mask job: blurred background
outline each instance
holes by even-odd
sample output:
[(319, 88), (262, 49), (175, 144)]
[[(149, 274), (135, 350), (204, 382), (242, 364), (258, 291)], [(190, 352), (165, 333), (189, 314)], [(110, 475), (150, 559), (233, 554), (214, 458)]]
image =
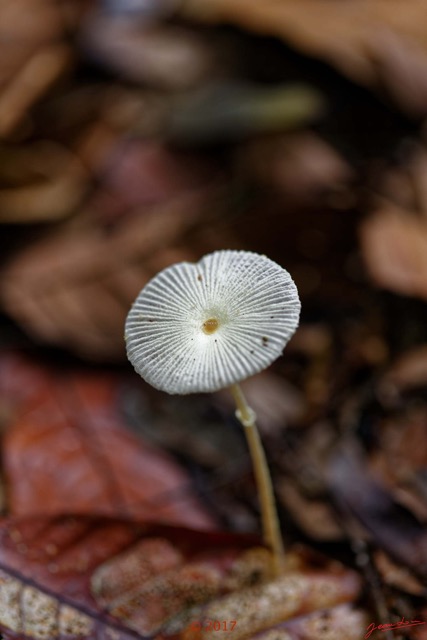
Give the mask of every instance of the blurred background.
[(258, 415), (275, 482), (283, 528), (288, 541), (304, 541), (337, 557), (369, 552), (380, 589), (397, 612), (413, 613), (414, 597), (425, 595), (427, 541), (424, 524), (427, 518), (427, 29), (424, 0), (3, 0), (0, 5), (0, 423), (2, 436), (1, 505), (4, 514), (79, 512), (137, 516), (194, 526), (257, 532), (259, 519), (245, 444), (226, 391), (207, 397), (168, 397), (149, 388), (134, 374), (124, 355), (123, 323), (138, 290), (159, 270), (179, 260), (194, 261), (215, 249), (240, 248), (266, 254), (291, 272), (302, 298), (302, 324), (281, 358), (270, 370), (248, 381), (244, 388)]

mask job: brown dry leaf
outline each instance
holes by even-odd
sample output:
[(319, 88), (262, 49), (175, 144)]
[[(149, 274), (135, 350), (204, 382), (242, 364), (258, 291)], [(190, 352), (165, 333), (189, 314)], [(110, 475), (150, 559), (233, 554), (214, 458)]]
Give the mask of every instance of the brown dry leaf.
[(342, 539), (344, 535), (331, 505), (323, 500), (307, 499), (289, 478), (285, 477), (278, 482), (276, 491), (281, 504), (283, 504), (303, 531), (313, 539), (325, 541), (334, 541)]
[(71, 48), (61, 41), (65, 38), (65, 33), (62, 13), (58, 3), (51, 0), (5, 0), (0, 6), (0, 39), (2, 43), (2, 59), (0, 63), (0, 138), (8, 136), (24, 118), (28, 111), (53, 83), (67, 71), (73, 58)]
[(0, 147), (0, 177), (8, 186), (0, 188), (0, 223), (29, 223), (54, 221), (70, 214), (81, 202), (86, 190), (88, 181), (86, 172), (78, 159), (61, 146), (47, 142), (41, 142), (24, 147)]
[(120, 640), (131, 638), (145, 638), (194, 640), (210, 637), (209, 622), (229, 625), (214, 635), (229, 635), (233, 623), (233, 639), (242, 640), (264, 631), (267, 639), (275, 627), (281, 638), (313, 640), (359, 640), (366, 625), (364, 614), (348, 605), (357, 598), (360, 587), (360, 577), (336, 563), (325, 563), (315, 566), (301, 552), (290, 553), (285, 573), (273, 581), (269, 579), (270, 564), (269, 553), (251, 538), (218, 533), (208, 533), (129, 521), (82, 517), (64, 517), (51, 520), (39, 518), (11, 519), (2, 522), (0, 533), (0, 624), (5, 638), (21, 638), (23, 633), (30, 638), (113, 638)]
[(107, 359), (123, 359), (125, 353), (123, 335), (124, 322), (131, 304), (139, 291), (158, 269), (152, 270), (150, 261), (167, 266), (170, 262), (196, 259), (191, 250), (182, 247), (182, 237), (195, 227), (201, 217), (201, 203), (205, 202), (206, 193), (193, 192), (178, 195), (164, 204), (154, 206), (130, 218), (110, 235), (99, 226), (88, 224), (82, 228), (64, 227), (19, 253), (2, 271), (0, 297), (4, 308), (36, 339), (75, 351), (84, 358)]
[(421, 597), (427, 595), (426, 587), (409, 571), (404, 567), (393, 562), (387, 554), (380, 550), (379, 550), (374, 553), (374, 559), (376, 567), (380, 574), (384, 583), (398, 588), (408, 593)]
[(427, 298), (427, 224), (426, 220), (411, 213), (397, 208), (390, 204), (369, 216), (360, 226), (360, 236), (362, 253), (369, 273), (376, 285), (403, 295)]
[(63, 367), (42, 367), (16, 354), (3, 356), (0, 368), (0, 399), (8, 402), (14, 418), (4, 436), (4, 470), (7, 483), (7, 498), (9, 511), (16, 514), (55, 514), (71, 511), (75, 513), (97, 513), (136, 517), (198, 527), (213, 526), (214, 520), (197, 500), (184, 471), (167, 455), (154, 446), (145, 444), (129, 432), (117, 408), (120, 379), (111, 374), (96, 372), (66, 372)]
[(335, 452), (330, 464), (328, 472), (330, 490), (337, 504), (341, 508), (344, 519), (350, 515), (363, 526), (375, 543), (395, 560), (407, 567), (425, 582), (427, 572), (427, 532), (423, 523), (404, 506), (398, 503), (385, 484), (379, 481), (374, 473), (370, 472), (356, 443), (351, 441)]
[(231, 23), (261, 35), (281, 38), (309, 55), (321, 58), (360, 83), (387, 87), (401, 105), (412, 112), (425, 113), (427, 109), (427, 83), (425, 79), (427, 64), (427, 30), (425, 26), (425, 0), (349, 0), (341, 3), (334, 0), (271, 0), (261, 3), (256, 0), (208, 0), (202, 3), (192, 0), (186, 0), (183, 9), (185, 15), (210, 22)]
[[(149, 140), (125, 140), (113, 129), (109, 133), (107, 147), (97, 141), (93, 150), (87, 136), (83, 139), (76, 154), (97, 178), (97, 188), (72, 219), (63, 223), (13, 256), (1, 272), (0, 302), (10, 315), (38, 340), (74, 351), (84, 358), (105, 359), (123, 359), (125, 354), (123, 335), (124, 322), (131, 304), (140, 290), (156, 272), (174, 262), (185, 260), (193, 261), (202, 255), (205, 242), (189, 241), (188, 236), (207, 225), (206, 213), (215, 210), (211, 203), (219, 193), (218, 178), (209, 163), (168, 151), (160, 143)], [(72, 201), (64, 202), (65, 193), (55, 210), (56, 197), (49, 185), (43, 203), (39, 194), (28, 212), (45, 210), (49, 201), (52, 214), (69, 213)], [(54, 172), (61, 158), (53, 162), (58, 149), (55, 145), (46, 143), (34, 146), (51, 154), (46, 159), (46, 168)], [(69, 183), (61, 186), (76, 203), (80, 191)], [(20, 182), (19, 165), (9, 172), (9, 183)], [(218, 236), (211, 231), (207, 249), (217, 248)], [(15, 157), (32, 158), (31, 150), (27, 148), (15, 153)], [(32, 176), (30, 163), (27, 168), (28, 178)], [(25, 208), (21, 198), (20, 209), (22, 215)], [(223, 241), (230, 245), (229, 236)], [(2, 202), (0, 190), (0, 211)]]
[[(395, 501), (407, 509), (421, 522), (427, 522), (426, 480), (427, 456), (427, 441), (425, 436), (427, 423), (427, 406), (422, 400), (423, 394), (422, 388), (417, 392), (402, 386), (398, 387), (385, 381), (391, 379), (386, 375), (378, 388), (378, 396), (385, 401), (381, 411), (375, 416), (375, 409), (370, 419), (374, 446), (370, 446), (369, 459), (369, 469), (376, 477), (380, 477), (384, 485), (391, 493)], [(410, 396), (410, 392), (418, 395), (416, 402)]]
[[(256, 180), (268, 188), (272, 188), (283, 197), (287, 207), (296, 206), (319, 206), (319, 202), (326, 202), (336, 194), (344, 200), (346, 193), (350, 196), (348, 186), (353, 178), (352, 170), (342, 157), (328, 144), (315, 134), (307, 131), (300, 132), (253, 140), (237, 148), (237, 156), (238, 168), (254, 176)], [(321, 241), (314, 239), (305, 252), (315, 256), (317, 252), (322, 251)]]
[(386, 394), (390, 385), (400, 391), (413, 387), (420, 387), (427, 386), (427, 345), (421, 345), (402, 354), (394, 364), (389, 369), (385, 374), (381, 382), (382, 389)]
[[(409, 485), (417, 473), (427, 468), (427, 440), (425, 436), (427, 421), (427, 406), (422, 403), (409, 404), (405, 411), (397, 411), (395, 416), (391, 416), (378, 421), (375, 434), (378, 445), (377, 451), (371, 452), (371, 466), (382, 471), (381, 475), (388, 480), (392, 479), (391, 483), (395, 482)], [(424, 502), (423, 517), (427, 519), (427, 506)]]

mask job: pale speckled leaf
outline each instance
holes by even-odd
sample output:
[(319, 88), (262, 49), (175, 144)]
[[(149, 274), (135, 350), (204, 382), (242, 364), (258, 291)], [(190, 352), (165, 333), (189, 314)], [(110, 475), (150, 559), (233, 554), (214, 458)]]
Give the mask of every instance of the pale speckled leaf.
[(70, 636), (74, 638), (87, 638), (91, 633), (94, 627), (94, 621), (81, 610), (60, 602), (53, 596), (48, 594), (37, 587), (28, 585), (26, 581), (11, 575), (6, 571), (0, 569), (0, 626), (17, 634), (21, 633), (31, 638), (42, 639), (49, 639), (55, 637)]
[[(344, 637), (356, 640), (366, 627), (363, 615), (350, 604), (357, 598), (361, 584), (357, 574), (327, 560), (313, 563), (309, 555), (301, 551), (289, 552), (286, 570), (281, 578), (269, 580), (270, 563), (268, 550), (259, 546), (256, 538), (223, 533), (212, 533), (115, 519), (65, 516), (61, 518), (8, 518), (0, 526), (0, 630), (6, 640), (19, 640), (23, 638), (69, 640), (127, 640), (131, 638), (166, 640), (196, 640), (208, 637), (207, 621), (236, 621), (232, 640), (250, 639), (259, 631), (263, 640), (283, 639), (334, 640)], [(229, 632), (224, 629), (216, 634), (222, 637)]]

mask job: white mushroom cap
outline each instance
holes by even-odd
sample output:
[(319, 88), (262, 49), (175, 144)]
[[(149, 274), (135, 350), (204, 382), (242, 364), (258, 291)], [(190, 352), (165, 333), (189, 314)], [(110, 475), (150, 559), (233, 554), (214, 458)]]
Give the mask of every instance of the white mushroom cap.
[(287, 271), (265, 256), (250, 252), (223, 250), (205, 256), (197, 263), (181, 263), (168, 267), (155, 276), (141, 291), (128, 314), (125, 330), (128, 357), (137, 372), (154, 387), (172, 394), (184, 394), (215, 391), (240, 381), (266, 368), (278, 357), (298, 326), (300, 310), (300, 302), (295, 284)]

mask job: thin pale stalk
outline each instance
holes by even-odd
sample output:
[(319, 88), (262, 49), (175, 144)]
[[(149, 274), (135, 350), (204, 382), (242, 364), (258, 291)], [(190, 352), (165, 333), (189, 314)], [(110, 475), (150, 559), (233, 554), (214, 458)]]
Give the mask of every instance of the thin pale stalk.
[(239, 385), (235, 384), (230, 387), (237, 408), (236, 415), (243, 426), (252, 460), (254, 469), (254, 473), (258, 492), (261, 512), (263, 535), (266, 545), (270, 547), (273, 554), (273, 567), (275, 575), (279, 575), (283, 567), (284, 551), (271, 478), (264, 451), (256, 424), (256, 416), (254, 412), (249, 406)]

